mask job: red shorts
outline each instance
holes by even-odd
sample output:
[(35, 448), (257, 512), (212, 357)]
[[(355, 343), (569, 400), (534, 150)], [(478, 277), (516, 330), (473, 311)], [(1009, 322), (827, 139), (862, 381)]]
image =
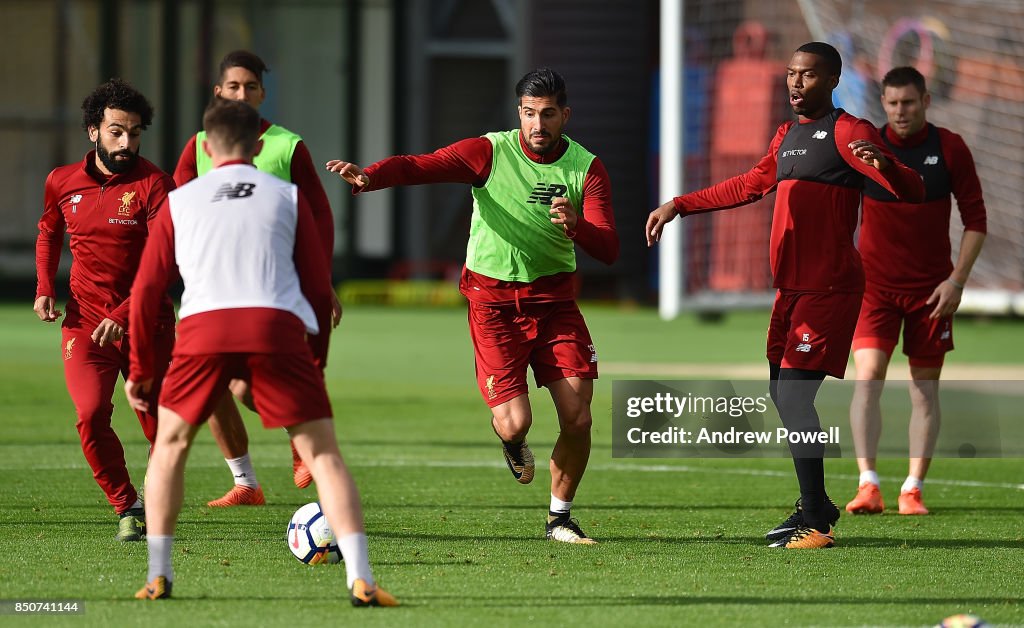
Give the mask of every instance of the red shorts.
[(879, 349), (891, 356), (899, 340), (901, 321), (903, 325), (903, 353), (908, 356), (911, 366), (930, 368), (941, 367), (944, 361), (944, 354), (954, 348), (952, 330), (952, 316), (935, 320), (928, 318), (935, 306), (925, 303), (931, 294), (909, 294), (890, 291), (868, 283), (856, 328), (853, 345), (854, 350), (868, 348)]
[(314, 365), (312, 353), (283, 354), (236, 353), (195, 355), (175, 355), (164, 380), (159, 404), (173, 411), (191, 425), (199, 425), (207, 420), (232, 379), (244, 379), (250, 382), (255, 408), (266, 428), (287, 427), (307, 421), (331, 417), (332, 413), (321, 371)]
[(561, 301), (548, 303), (525, 303), (517, 305), (491, 306), (470, 302), (468, 316), (471, 338), (474, 346), (477, 381), (482, 395), (488, 406), (493, 407), (529, 392), (525, 373), (528, 365), (533, 369), (536, 385), (540, 387), (567, 377), (598, 378), (597, 355), (584, 319), (574, 301)]
[(772, 310), (767, 342), (767, 358), (770, 363), (780, 364), (782, 368), (793, 368), (816, 371), (821, 371), (840, 379), (844, 377), (862, 297), (861, 293), (814, 293), (779, 290)]

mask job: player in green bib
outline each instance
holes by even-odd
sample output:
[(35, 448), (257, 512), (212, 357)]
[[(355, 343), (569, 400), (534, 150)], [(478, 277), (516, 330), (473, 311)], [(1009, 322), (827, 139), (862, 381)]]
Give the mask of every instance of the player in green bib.
[[(334, 235), (333, 215), (325, 192), (314, 167), (309, 151), (299, 135), (261, 118), (260, 133), (261, 149), (252, 162), (258, 169), (286, 181), (296, 184), (312, 209), (325, 258), (329, 268), (333, 257)], [(249, 457), (247, 432), (238, 409), (230, 395), (226, 395), (209, 420), (211, 431), (222, 452), (234, 478), (234, 486), (221, 498), (208, 502), (208, 506), (221, 507), (244, 505), (264, 505), (265, 499)], [(249, 51), (239, 50), (228, 53), (221, 62), (218, 81), (212, 90), (215, 98), (243, 101), (258, 110), (266, 95), (262, 77), (268, 69), (260, 57)], [(212, 169), (211, 159), (202, 147), (207, 135), (201, 130), (185, 146), (173, 175), (176, 184), (180, 186)], [(311, 483), (312, 477), (293, 447), (293, 477), (296, 485), (303, 489)], [(252, 408), (248, 387), (242, 380), (234, 380), (231, 388), (240, 399)], [(335, 297), (331, 322), (336, 326), (341, 318), (341, 306), (332, 287)]]
[(337, 159), (326, 166), (352, 185), (354, 194), (401, 185), (454, 182), (472, 185), (473, 213), (460, 290), (469, 301), (469, 326), (474, 348), (478, 387), (492, 414), (491, 425), (502, 442), (505, 460), (518, 483), (527, 484), (535, 477), (535, 462), (526, 440), (533, 418), (528, 394), (527, 367), (532, 368), (537, 386), (549, 388), (561, 429), (550, 458), (551, 496), (545, 535), (552, 541), (593, 545), (569, 511), (590, 457), (593, 381), (597, 376), (597, 353), (575, 299), (576, 246), (602, 262), (613, 264), (620, 250), (612, 210), (609, 176), (600, 160), (562, 132), (570, 116), (564, 79), (551, 69), (541, 68), (526, 74), (516, 86), (520, 128), (466, 139), (428, 154), (392, 156), (365, 168)]

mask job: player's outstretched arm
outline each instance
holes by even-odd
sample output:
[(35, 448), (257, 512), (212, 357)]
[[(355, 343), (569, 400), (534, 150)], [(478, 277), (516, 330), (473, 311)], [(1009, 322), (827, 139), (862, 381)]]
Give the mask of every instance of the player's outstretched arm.
[(901, 202), (919, 203), (924, 200), (924, 187), (921, 176), (914, 170), (900, 162), (886, 146), (877, 129), (867, 121), (844, 114), (837, 121), (835, 129), (835, 140), (837, 149), (844, 160), (854, 169), (873, 180), (896, 196)]
[(655, 243), (659, 241), (665, 225), (675, 219), (677, 212), (675, 206), (674, 199), (658, 207), (649, 214), (645, 229), (645, 235), (648, 247), (652, 247)]
[(329, 160), (326, 165), (328, 171), (336, 173), (344, 180), (350, 184), (358, 188), (363, 188), (369, 185), (369, 178), (358, 165), (340, 160)]

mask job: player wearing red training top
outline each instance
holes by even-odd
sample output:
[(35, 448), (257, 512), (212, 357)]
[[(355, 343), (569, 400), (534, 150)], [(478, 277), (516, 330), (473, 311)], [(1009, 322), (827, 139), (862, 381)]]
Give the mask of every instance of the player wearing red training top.
[[(922, 176), (926, 190), (925, 202), (918, 204), (903, 203), (873, 184), (865, 187), (859, 247), (864, 261), (866, 289), (852, 345), (858, 381), (851, 407), (850, 417), (860, 472), (858, 494), (845, 507), (851, 513), (878, 513), (885, 510), (875, 464), (881, 429), (880, 399), (891, 354), (898, 343), (901, 321), (903, 325), (903, 352), (909, 357), (912, 410), (909, 427), (910, 447), (909, 471), (898, 498), (899, 514), (927, 515), (921, 492), (939, 430), (940, 416), (938, 385), (945, 353), (953, 349), (952, 316), (960, 304), (963, 287), (981, 250), (986, 234), (986, 212), (981, 188), (970, 151), (959, 135), (926, 122), (926, 111), (931, 100), (922, 75), (912, 67), (898, 67), (887, 73), (882, 82), (882, 104), (889, 122), (880, 130), (889, 148)], [(951, 195), (956, 198), (964, 230), (955, 268), (951, 260), (950, 230)]]
[[(298, 135), (261, 118), (261, 139), (263, 146), (254, 163), (258, 169), (296, 184), (312, 208), (322, 250), (329, 268), (333, 257), (334, 229), (331, 207), (305, 144)], [(221, 498), (208, 502), (208, 506), (263, 505), (265, 500), (251, 461), (248, 449), (248, 436), (238, 409), (230, 395), (225, 395), (209, 421), (211, 432), (222, 451), (234, 478), (234, 486)], [(258, 110), (267, 95), (263, 83), (263, 73), (269, 71), (261, 58), (250, 51), (236, 50), (225, 55), (220, 64), (218, 83), (213, 87), (214, 98), (243, 101)], [(180, 186), (211, 169), (210, 158), (201, 150), (201, 138), (205, 134), (201, 132), (189, 139), (180, 157), (174, 173), (175, 183)], [(293, 447), (293, 480), (299, 488), (307, 487), (313, 478)], [(232, 390), (249, 408), (253, 409), (245, 381), (233, 382)], [(341, 305), (332, 289), (332, 323), (336, 327), (341, 317)]]
[[(153, 406), (142, 397), (152, 383), (152, 336), (159, 298), (179, 273), (184, 285), (174, 358), (159, 398), (159, 428), (147, 475), (149, 572), (146, 585), (135, 594), (138, 599), (170, 598), (174, 579), (171, 557), (174, 531), (184, 494), (184, 467), (191, 441), (233, 379), (251, 381), (254, 403), (266, 427), (286, 427), (316, 481), (319, 500), (344, 558), (351, 603), (357, 606), (396, 606), (396, 600), (376, 585), (371, 571), (358, 491), (339, 453), (323, 377), (314, 360), (326, 361), (331, 309), (329, 271), (319, 250), (312, 212), (296, 186), (252, 167), (252, 158), (259, 150), (259, 112), (243, 102), (216, 100), (204, 115), (205, 138), (201, 145), (210, 158), (214, 169), (169, 195), (146, 248), (132, 289), (131, 324), (137, 336), (131, 352), (131, 372), (124, 391), (133, 407), (146, 410)], [(318, 340), (305, 342), (307, 333)]]
[[(143, 130), (152, 122), (153, 109), (143, 95), (121, 79), (113, 79), (97, 87), (82, 103), (83, 125), (95, 147), (81, 162), (53, 169), (45, 183), (44, 205), (36, 247), (37, 288), (34, 310), (43, 322), (56, 322), (62, 315), (56, 307), (55, 279), (65, 233), (69, 234), (72, 257), (69, 298), (62, 326), (62, 358), (68, 390), (74, 404), (83, 452), (101, 489), (119, 516), (118, 541), (138, 541), (145, 532), (143, 505), (127, 471), (122, 444), (111, 427), (112, 397), (118, 374), (127, 374), (130, 337), (128, 322), (130, 288), (157, 208), (175, 184), (166, 174), (138, 154)], [(160, 301), (152, 367), (154, 378), (153, 395), (157, 395), (174, 340), (174, 312), (169, 298), (164, 294)], [(156, 415), (139, 410), (138, 417), (147, 439), (152, 443), (156, 434)]]
[(346, 161), (329, 161), (327, 167), (352, 185), (355, 193), (401, 185), (453, 182), (471, 184), (474, 206), (466, 261), (459, 288), (469, 301), (469, 326), (475, 352), (477, 383), (492, 414), (492, 427), (502, 441), (505, 460), (517, 481), (526, 485), (534, 478), (535, 463), (526, 439), (532, 421), (526, 370), (532, 366), (536, 384), (550, 389), (561, 429), (550, 459), (551, 495), (546, 534), (553, 541), (594, 544), (570, 515), (570, 508), (590, 456), (592, 380), (597, 377), (597, 354), (574, 296), (575, 244), (595, 258), (611, 265), (617, 257), (619, 248), (611, 204), (610, 180), (600, 160), (561, 133), (570, 116), (564, 79), (546, 67), (526, 74), (515, 87), (521, 128), (460, 141), (429, 154), (390, 157), (362, 169)]
[[(920, 201), (924, 191), (919, 175), (896, 160), (871, 124), (832, 106), (832, 92), (839, 83), (842, 65), (839, 53), (829, 44), (813, 41), (798, 48), (786, 68), (791, 106), (799, 121), (781, 124), (766, 154), (752, 170), (711, 187), (675, 198), (652, 212), (645, 227), (649, 247), (658, 240), (665, 224), (677, 216), (721, 210), (753, 202), (773, 191), (777, 192), (770, 239), (770, 262), (777, 294), (770, 321), (767, 354), (770, 370), (770, 393), (785, 427), (792, 432), (815, 433), (822, 429), (813, 401), (825, 375), (843, 378), (864, 286), (863, 270), (853, 239), (862, 187), (868, 178), (904, 200)], [(796, 549), (830, 547), (835, 543), (832, 527), (839, 518), (838, 509), (826, 494), (823, 467), (824, 444), (796, 445), (790, 445), (801, 494), (795, 513), (766, 535), (772, 546)]]

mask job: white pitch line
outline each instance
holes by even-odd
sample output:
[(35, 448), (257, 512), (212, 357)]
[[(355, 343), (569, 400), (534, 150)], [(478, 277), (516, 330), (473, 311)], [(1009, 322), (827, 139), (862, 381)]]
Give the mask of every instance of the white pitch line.
[[(612, 462), (589, 464), (587, 470), (596, 471), (635, 472), (648, 473), (693, 473), (735, 475), (759, 477), (792, 477), (794, 472), (765, 469), (714, 467), (705, 468), (680, 465), (625, 464)], [(440, 468), (477, 468), (482, 469), (503, 468), (507, 465), (500, 461), (444, 460), (395, 460), (347, 461), (348, 465), (355, 468), (402, 468), (417, 467)], [(1017, 490), (1024, 491), (1024, 483), (992, 482), (934, 478), (928, 478), (927, 483), (931, 485)], [(61, 465), (33, 465), (31, 470), (63, 470), (88, 469), (84, 463)], [(202, 469), (225, 469), (223, 464), (196, 463), (187, 465), (186, 472)], [(847, 480), (858, 480), (860, 476), (852, 474), (828, 474), (828, 479)], [(290, 464), (276, 464), (258, 463), (257, 468), (291, 468)], [(24, 471), (24, 466), (11, 466), (0, 464), (0, 471)], [(901, 477), (881, 477), (885, 480), (898, 481)]]
[[(597, 471), (627, 471), (657, 473), (694, 473), (739, 475), (761, 477), (792, 477), (794, 472), (763, 469), (711, 467), (705, 468), (680, 465), (638, 465), (615, 463), (599, 463), (588, 465), (588, 470)], [(350, 463), (354, 467), (405, 467), (420, 466), (434, 468), (505, 468), (505, 464), (501, 462), (471, 461), (437, 461), (391, 460)], [(1024, 491), (1024, 484), (1004, 483), (963, 480), (949, 480), (928, 478), (928, 485), (938, 485), (1019, 490)], [(851, 474), (829, 474), (828, 478), (844, 480), (858, 480), (860, 476)], [(892, 477), (880, 476), (886, 480), (898, 481), (902, 477)]]

